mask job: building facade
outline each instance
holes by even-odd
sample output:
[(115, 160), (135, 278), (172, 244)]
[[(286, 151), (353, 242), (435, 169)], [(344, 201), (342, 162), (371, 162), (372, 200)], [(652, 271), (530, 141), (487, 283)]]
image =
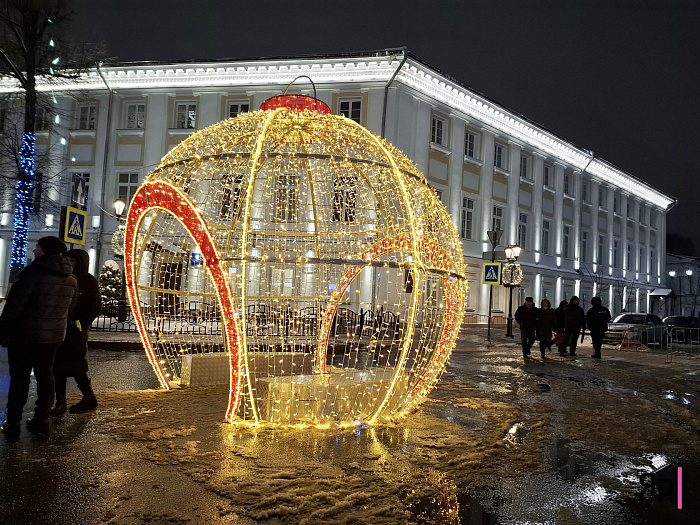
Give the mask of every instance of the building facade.
[[(403, 150), (418, 166), (449, 211), (461, 237), (470, 283), (467, 311), (488, 314), (488, 286), (481, 284), (481, 266), (491, 249), (486, 233), (497, 228), (504, 231), (499, 248), (519, 243), (524, 280), (513, 298), (517, 304), (527, 295), (557, 303), (578, 294), (588, 306), (591, 296), (600, 295), (611, 310), (648, 311), (656, 305), (648, 294), (663, 283), (666, 213), (675, 200), (597, 157), (461, 85), (402, 50), (352, 55), (173, 64), (135, 63), (96, 68), (75, 81), (39, 85), (45, 103), (37, 114), (37, 143), (43, 187), (43, 202), (32, 219), (29, 249), (40, 236), (58, 233), (58, 207), (70, 204), (74, 173), (88, 180), (86, 243), (96, 273), (106, 261), (115, 259), (111, 242), (118, 221), (109, 214), (116, 197), (128, 200), (166, 152), (201, 128), (258, 108), (265, 99), (280, 94), (300, 75), (311, 78), (299, 78), (289, 92), (315, 96), (328, 104), (334, 113), (353, 119)], [(15, 189), (6, 183), (0, 208), (0, 296), (6, 294)], [(8, 80), (1, 81), (3, 140), (9, 140), (13, 111), (20, 103), (17, 86)], [(494, 286), (494, 309), (507, 313), (507, 289)]]

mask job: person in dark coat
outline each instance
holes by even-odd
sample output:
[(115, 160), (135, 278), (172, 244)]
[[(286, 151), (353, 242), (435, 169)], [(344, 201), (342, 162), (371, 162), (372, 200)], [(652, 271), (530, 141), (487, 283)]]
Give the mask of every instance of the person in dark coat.
[(64, 253), (70, 260), (73, 267), (73, 273), (77, 280), (79, 293), (77, 304), (69, 320), (65, 339), (58, 348), (54, 364), (54, 373), (56, 389), (56, 405), (50, 413), (55, 416), (65, 413), (67, 408), (66, 395), (67, 378), (73, 376), (83, 396), (81, 401), (70, 407), (70, 413), (82, 413), (97, 408), (97, 401), (87, 374), (88, 370), (87, 353), (90, 326), (101, 310), (101, 295), (97, 279), (88, 273), (89, 265), (89, 254), (83, 250), (74, 249)]
[(2, 431), (12, 439), (19, 436), (23, 407), (27, 402), (32, 369), (37, 383), (37, 399), (33, 418), (27, 421), (27, 427), (31, 432), (42, 433), (48, 432), (48, 416), (54, 397), (54, 383), (53, 366), (56, 350), (65, 337), (67, 321), (77, 300), (77, 282), (72, 273), (72, 267), (69, 259), (60, 254), (66, 250), (65, 244), (56, 236), (40, 238), (34, 251), (35, 261), (21, 271), (8, 293), (5, 306), (0, 319), (0, 342), (8, 347), (8, 356), (10, 375), (6, 420)]
[(583, 310), (579, 304), (579, 298), (576, 296), (572, 296), (564, 311), (565, 320), (564, 320), (567, 337), (567, 344), (570, 348), (570, 355), (575, 356), (579, 335), (585, 327), (585, 315)]
[(566, 344), (565, 337), (565, 309), (568, 304), (567, 300), (562, 300), (559, 305), (555, 311), (557, 329), (556, 330), (558, 336), (557, 339), (557, 344), (560, 355), (566, 355)]
[(608, 328), (608, 323), (611, 319), (610, 311), (606, 307), (602, 306), (602, 302), (600, 297), (593, 297), (591, 300), (592, 307), (587, 311), (585, 318), (586, 324), (590, 331), (594, 353), (593, 358), (601, 358), (601, 352), (604, 336)]
[(552, 333), (556, 331), (557, 325), (556, 312), (551, 307), (551, 302), (547, 299), (542, 299), (539, 313), (537, 335), (540, 342), (540, 348), (541, 356), (544, 360), (546, 350), (551, 348), (551, 347), (554, 342), (552, 339)]
[(524, 358), (529, 358), (530, 352), (535, 340), (535, 333), (538, 323), (538, 311), (534, 304), (532, 297), (526, 297), (525, 304), (519, 306), (515, 313), (515, 319), (518, 323), (521, 331), (521, 341)]

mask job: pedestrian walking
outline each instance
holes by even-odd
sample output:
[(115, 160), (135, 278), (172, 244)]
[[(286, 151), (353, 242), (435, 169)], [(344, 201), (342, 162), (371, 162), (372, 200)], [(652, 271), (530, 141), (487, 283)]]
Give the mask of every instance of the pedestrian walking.
[(541, 307), (539, 310), (537, 336), (540, 342), (540, 348), (541, 356), (544, 360), (546, 350), (550, 350), (554, 341), (552, 337), (553, 332), (556, 332), (557, 325), (556, 312), (551, 307), (551, 302), (547, 299), (543, 299), (541, 302)]
[(557, 333), (556, 342), (558, 349), (560, 355), (566, 355), (566, 341), (565, 318), (565, 309), (568, 304), (567, 300), (562, 300), (559, 305), (555, 311), (556, 324), (557, 328), (556, 331)]
[(79, 294), (77, 303), (70, 316), (65, 339), (58, 348), (54, 363), (54, 372), (56, 396), (56, 405), (51, 411), (51, 416), (57, 416), (66, 412), (67, 408), (66, 394), (67, 378), (73, 376), (83, 396), (80, 401), (69, 409), (71, 413), (82, 413), (97, 408), (97, 400), (91, 386), (91, 382), (87, 374), (88, 370), (87, 352), (90, 326), (101, 310), (101, 296), (97, 279), (89, 273), (89, 256), (86, 251), (77, 249), (66, 251), (65, 255), (69, 258), (73, 268), (73, 273), (77, 280)]
[(576, 296), (572, 296), (568, 304), (564, 309), (564, 320), (567, 337), (566, 342), (570, 349), (569, 354), (575, 357), (579, 334), (585, 327), (585, 315), (583, 310), (579, 304), (579, 298)]
[(9, 291), (4, 309), (0, 318), (0, 342), (8, 348), (10, 379), (6, 417), (2, 431), (11, 438), (19, 437), (23, 406), (27, 403), (31, 374), (33, 370), (37, 386), (37, 399), (33, 417), (26, 422), (27, 428), (34, 433), (44, 433), (48, 431), (48, 415), (54, 399), (54, 383), (53, 366), (56, 350), (65, 337), (67, 320), (77, 299), (77, 281), (73, 275), (70, 260), (61, 254), (66, 250), (65, 244), (55, 236), (40, 238), (33, 251), (35, 258), (34, 262), (23, 269)]
[(594, 349), (594, 353), (591, 357), (600, 359), (603, 340), (608, 327), (608, 323), (611, 319), (610, 311), (606, 307), (602, 306), (602, 302), (600, 297), (593, 297), (591, 300), (592, 307), (587, 311), (585, 318), (585, 322), (591, 334), (592, 344)]
[(535, 340), (535, 332), (537, 328), (538, 315), (538, 311), (534, 304), (532, 297), (526, 297), (524, 304), (518, 307), (515, 313), (515, 319), (518, 323), (521, 331), (521, 340), (523, 355), (524, 358), (528, 359)]

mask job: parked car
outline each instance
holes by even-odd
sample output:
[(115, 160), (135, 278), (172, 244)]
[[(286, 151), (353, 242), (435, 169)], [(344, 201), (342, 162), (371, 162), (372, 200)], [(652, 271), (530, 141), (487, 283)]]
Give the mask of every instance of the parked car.
[(605, 335), (604, 342), (610, 344), (618, 344), (625, 338), (625, 334), (630, 334), (645, 346), (654, 345), (666, 346), (668, 342), (668, 328), (657, 315), (644, 313), (621, 313), (616, 315), (608, 325), (608, 330)]
[(663, 319), (664, 324), (669, 327), (670, 340), (672, 343), (691, 344), (700, 344), (700, 318), (685, 316), (668, 316)]

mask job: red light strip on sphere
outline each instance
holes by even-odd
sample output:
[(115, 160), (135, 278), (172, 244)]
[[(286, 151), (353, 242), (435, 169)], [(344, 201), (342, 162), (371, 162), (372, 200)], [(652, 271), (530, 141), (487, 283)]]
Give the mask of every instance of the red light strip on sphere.
[(228, 277), (206, 223), (195, 206), (184, 193), (167, 182), (159, 181), (147, 181), (137, 191), (131, 203), (127, 218), (125, 237), (125, 256), (126, 282), (132, 309), (143, 345), (160, 383), (163, 388), (169, 389), (170, 385), (159, 365), (144, 322), (135, 282), (135, 254), (137, 233), (141, 222), (148, 212), (159, 208), (171, 214), (185, 227), (196, 243), (206, 263), (206, 268), (214, 284), (222, 314), (224, 327), (225, 345), (229, 352), (230, 382), (229, 403), (225, 418), (230, 422), (239, 406), (241, 377), (240, 368), (240, 331), (229, 285)]

